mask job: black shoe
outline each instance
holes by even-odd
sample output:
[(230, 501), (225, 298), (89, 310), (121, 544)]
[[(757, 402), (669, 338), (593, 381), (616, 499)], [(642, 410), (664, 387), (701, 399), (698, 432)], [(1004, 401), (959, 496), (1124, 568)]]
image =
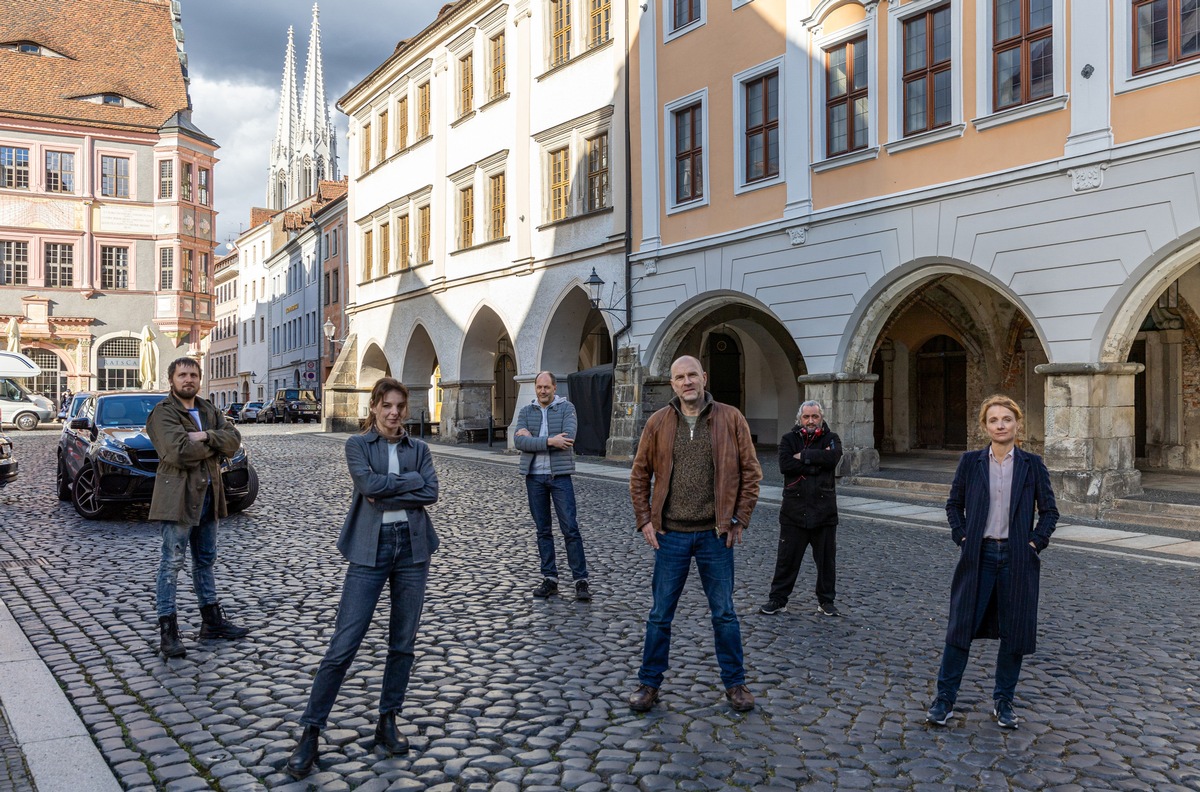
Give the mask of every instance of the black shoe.
[(639, 686), (635, 692), (629, 696), (628, 702), (630, 709), (636, 712), (646, 712), (650, 710), (658, 700), (659, 694), (659, 689), (644, 684)]
[(773, 599), (769, 599), (764, 605), (760, 607), (759, 612), (763, 614), (770, 615), (781, 613), (786, 611), (787, 607), (786, 603)]
[(160, 652), (167, 658), (181, 658), (186, 656), (186, 648), (181, 639), (179, 633), (176, 613), (159, 617), (160, 639)]
[(953, 715), (953, 704), (943, 699), (939, 698), (933, 704), (927, 712), (926, 721), (929, 723), (940, 726), (944, 726)]
[(410, 746), (407, 738), (398, 733), (395, 720), (396, 716), (394, 712), (380, 714), (375, 735), (375, 742), (377, 747), (381, 747), (386, 752), (392, 755), (408, 752)]
[(584, 602), (590, 602), (592, 599), (592, 594), (589, 587), (588, 581), (585, 579), (576, 581), (575, 584), (576, 600)]
[(296, 747), (289, 758), (285, 767), (288, 774), (297, 779), (303, 778), (310, 773), (318, 757), (318, 739), (320, 731), (318, 727), (306, 724)]
[(202, 625), (199, 635), (201, 639), (213, 638), (236, 639), (246, 636), (249, 632), (248, 628), (242, 627), (228, 621), (221, 606), (217, 603), (201, 606)]
[(533, 590), (532, 596), (536, 598), (546, 598), (558, 594), (558, 586), (556, 581), (545, 579), (538, 587)]
[(820, 603), (818, 606), (817, 612), (822, 615), (832, 617), (841, 615), (833, 601), (828, 603)]
[(1016, 715), (1011, 701), (1004, 699), (997, 699), (994, 703), (993, 714), (997, 723), (1001, 728), (1008, 729), (1016, 729), (1018, 725), (1018, 719)]

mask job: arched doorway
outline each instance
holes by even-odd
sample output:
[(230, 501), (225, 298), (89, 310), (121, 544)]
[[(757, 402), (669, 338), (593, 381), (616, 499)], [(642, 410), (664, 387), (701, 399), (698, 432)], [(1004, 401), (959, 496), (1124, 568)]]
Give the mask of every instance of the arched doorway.
[(432, 339), (423, 324), (418, 324), (413, 328), (404, 357), (402, 381), (409, 389), (409, 409), (412, 420), (436, 423), (440, 421), (441, 407), (440, 391), (435, 382), (440, 382), (440, 369), (438, 357)]
[(23, 348), (23, 353), (37, 364), (43, 370), (40, 376), (31, 379), (26, 382), (26, 387), (32, 392), (44, 395), (57, 405), (61, 399), (62, 394), (67, 388), (67, 376), (61, 359), (52, 351), (35, 347)]
[(929, 449), (965, 449), (967, 445), (966, 349), (948, 335), (937, 335), (921, 346), (916, 353), (917, 425), (917, 447)]
[(97, 367), (98, 371), (97, 390), (113, 390), (136, 389), (140, 387), (139, 359), (140, 339), (132, 337), (110, 339), (99, 346), (97, 352)]
[(520, 368), (520, 360), (513, 346), (508, 328), (497, 311), (483, 304), (474, 316), (464, 337), (459, 359), (459, 379), (455, 381), (442, 380), (443, 405), (441, 430), (445, 436), (459, 440), (477, 441), (485, 438), (489, 421), (496, 426), (506, 426), (511, 422), (516, 404), (516, 383), (511, 379)]

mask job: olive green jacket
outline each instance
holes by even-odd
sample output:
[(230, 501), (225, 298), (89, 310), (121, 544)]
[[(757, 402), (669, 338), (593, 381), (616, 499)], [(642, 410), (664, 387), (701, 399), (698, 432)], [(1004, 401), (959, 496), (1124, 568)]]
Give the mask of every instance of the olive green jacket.
[(201, 397), (194, 398), (208, 439), (202, 442), (189, 440), (188, 432), (199, 431), (190, 413), (172, 393), (151, 411), (147, 421), (146, 432), (159, 456), (159, 461), (149, 515), (150, 519), (175, 522), (190, 526), (199, 526), (206, 492), (211, 482), (214, 514), (219, 518), (227, 516), (227, 507), (220, 469), (221, 458), (235, 455), (241, 443), (239, 432), (216, 407)]

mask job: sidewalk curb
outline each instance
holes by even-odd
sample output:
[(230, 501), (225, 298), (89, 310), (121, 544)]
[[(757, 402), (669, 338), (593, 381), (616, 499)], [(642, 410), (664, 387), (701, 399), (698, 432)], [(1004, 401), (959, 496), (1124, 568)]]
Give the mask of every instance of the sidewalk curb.
[(65, 694), (4, 603), (0, 599), (0, 700), (14, 740), (24, 755), (31, 779), (38, 792), (121, 792), (121, 786)]

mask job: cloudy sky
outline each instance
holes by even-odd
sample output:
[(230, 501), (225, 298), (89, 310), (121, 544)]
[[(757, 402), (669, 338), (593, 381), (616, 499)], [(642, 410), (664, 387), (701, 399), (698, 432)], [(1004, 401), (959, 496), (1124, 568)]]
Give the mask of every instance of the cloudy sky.
[[(250, 208), (265, 203), (267, 160), (276, 125), (288, 26), (294, 27), (298, 97), (302, 90), (311, 21), (312, 0), (183, 0), (183, 22), (190, 75), (194, 122), (220, 145), (215, 181), (218, 241), (225, 243), (248, 225)], [(418, 32), (433, 20), (445, 0), (324, 0), (320, 4), (320, 22), (326, 96), (338, 135), (339, 168), (344, 174), (346, 118), (333, 107), (339, 98), (391, 55), (397, 42)]]

